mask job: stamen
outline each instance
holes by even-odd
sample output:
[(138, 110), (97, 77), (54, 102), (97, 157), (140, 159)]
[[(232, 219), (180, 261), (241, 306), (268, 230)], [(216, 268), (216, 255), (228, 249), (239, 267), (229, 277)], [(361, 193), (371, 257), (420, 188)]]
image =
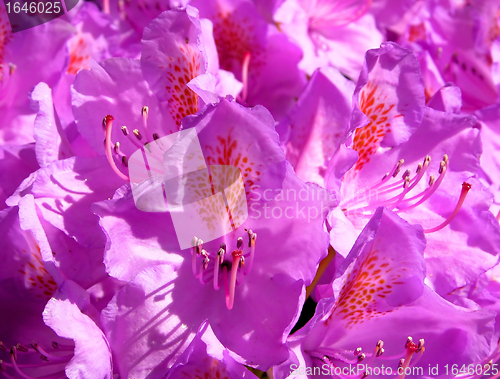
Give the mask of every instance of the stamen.
[(255, 246), (256, 242), (257, 234), (252, 232), (252, 229), (247, 232), (249, 233), (249, 237), (250, 253), (248, 257), (247, 265), (246, 266), (245, 275), (247, 275), (252, 269), (253, 262), (255, 253)]
[(50, 359), (50, 361), (59, 361), (59, 362), (63, 361), (67, 361), (67, 357), (61, 356), (55, 356), (49, 353), (39, 346), (36, 342), (32, 342), (31, 345), (36, 352), (43, 355), (46, 359)]
[(122, 126), (121, 129), (124, 135), (127, 136), (129, 135), (129, 132), (127, 127), (126, 126)]
[(406, 374), (405, 371), (407, 367), (409, 367), (412, 358), (414, 354), (417, 350), (419, 345), (415, 344), (413, 341), (412, 337), (408, 337), (406, 344), (405, 343), (406, 354), (404, 358), (400, 360), (400, 362), (398, 366), (398, 373), (400, 373), (397, 377), (397, 379), (404, 379)]
[(105, 147), (106, 153), (107, 158), (110, 165), (114, 172), (121, 178), (129, 182), (129, 177), (121, 172), (117, 167), (114, 161), (111, 150), (111, 138), (112, 126), (114, 118), (110, 115), (107, 115), (104, 119), (106, 131)]
[(449, 224), (458, 213), (460, 210), (464, 202), (467, 195), (471, 188), (471, 184), (464, 182), (462, 185), (462, 189), (460, 197), (458, 202), (454, 210), (450, 216), (441, 224), (433, 228), (429, 229), (424, 229), (424, 233), (432, 233), (438, 231), (442, 229)]
[(219, 290), (220, 286), (219, 285), (218, 279), (219, 273), (219, 266), (223, 263), (224, 259), (225, 250), (226, 248), (225, 244), (221, 244), (220, 248), (217, 254), (217, 262), (214, 263), (214, 279), (213, 283), (214, 287), (215, 290)]
[(242, 81), (243, 85), (242, 94), (242, 102), (245, 103), (247, 99), (248, 91), (248, 77), (249, 65), (251, 57), (251, 53), (250, 52), (246, 52), (244, 58), (242, 68)]
[(143, 122), (143, 126), (147, 141), (150, 142), (152, 142), (149, 137), (148, 128), (148, 120), (149, 108), (146, 106), (144, 106), (141, 111), (142, 118)]
[(200, 238), (199, 240), (195, 235), (192, 242), (193, 247), (192, 250), (192, 269), (193, 275), (197, 278), (198, 278), (198, 274), (196, 266), (196, 261), (197, 255), (201, 254), (200, 253), (199, 246), (201, 246), (203, 242)]
[(239, 237), (237, 245), (238, 249), (233, 251), (232, 255), (233, 257), (231, 271), (231, 276), (229, 286), (229, 295), (226, 299), (226, 305), (229, 311), (233, 308), (236, 282), (239, 263), (240, 259), (242, 256), (242, 251), (240, 249), (243, 244), (243, 240)]

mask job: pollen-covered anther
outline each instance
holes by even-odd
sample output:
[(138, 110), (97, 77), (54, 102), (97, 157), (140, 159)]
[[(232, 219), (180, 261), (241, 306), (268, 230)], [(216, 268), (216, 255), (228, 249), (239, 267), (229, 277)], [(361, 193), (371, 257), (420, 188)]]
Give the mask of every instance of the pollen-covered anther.
[(362, 352), (362, 349), (363, 348), (359, 347), (354, 350), (354, 354), (355, 356), (359, 356)]
[[(205, 284), (213, 280), (213, 287), (216, 291), (220, 289), (220, 280), (222, 280), (225, 290), (226, 305), (229, 310), (233, 307), (234, 303), (235, 289), (244, 275), (248, 274), (255, 251), (255, 247), (256, 233), (250, 232), (249, 236), (250, 242), (250, 253), (244, 254), (243, 249), (245, 248), (243, 238), (239, 237), (236, 242), (235, 248), (229, 256), (226, 254), (227, 250), (226, 244), (222, 243), (216, 253), (211, 254), (202, 248), (203, 242), (195, 236), (192, 241), (192, 267), (193, 275), (200, 280), (200, 283)], [(197, 256), (203, 258), (200, 269), (198, 270)]]
[(384, 344), (382, 340), (379, 340), (376, 346), (376, 357), (378, 357), (382, 356), (385, 350), (384, 350), (383, 346)]
[(413, 344), (413, 340), (411, 336), (410, 335), (407, 339), (407, 340), (405, 344), (405, 349), (408, 348), (408, 347), (412, 342)]
[(24, 345), (20, 343), (19, 342), (16, 346), (17, 350), (18, 350), (25, 353), (26, 352), (28, 352), (28, 347), (27, 347)]
[(123, 126), (122, 125), (121, 130), (126, 137), (127, 135), (128, 137), (129, 133), (127, 126)]
[(134, 129), (133, 132), (134, 136), (139, 140), (142, 140), (142, 136), (138, 129)]
[(402, 159), (398, 161), (396, 168), (393, 173), (392, 176), (393, 178), (397, 178), (396, 177), (399, 173), (403, 164), (404, 164), (404, 159)]
[(432, 175), (430, 175), (428, 184), (430, 188), (431, 187), (432, 187), (435, 182), (435, 177)]
[(359, 356), (358, 354), (357, 361), (358, 363), (362, 362), (366, 357), (367, 356), (363, 353), (362, 352)]
[(208, 256), (208, 255), (204, 257), (203, 262), (203, 268), (205, 271), (208, 267), (208, 263), (209, 265), (210, 260)]
[(424, 343), (424, 339), (420, 339), (418, 345), (416, 352), (418, 353), (423, 350), (425, 350)]

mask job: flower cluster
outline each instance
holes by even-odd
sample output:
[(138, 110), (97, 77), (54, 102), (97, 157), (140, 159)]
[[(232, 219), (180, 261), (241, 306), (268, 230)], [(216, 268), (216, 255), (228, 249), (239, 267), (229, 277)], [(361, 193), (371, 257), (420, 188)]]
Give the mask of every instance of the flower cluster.
[(82, 0), (57, 19), (20, 31), (13, 27), (9, 1), (0, 4), (0, 378), (45, 379), (277, 378), (396, 379), (448, 378), (459, 379), (500, 378), (500, 0)]

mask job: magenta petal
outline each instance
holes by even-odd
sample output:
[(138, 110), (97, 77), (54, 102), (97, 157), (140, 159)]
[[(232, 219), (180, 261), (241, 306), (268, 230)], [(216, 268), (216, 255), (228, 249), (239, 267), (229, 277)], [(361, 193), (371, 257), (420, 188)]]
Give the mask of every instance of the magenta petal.
[(7, 206), (5, 202), (8, 197), (12, 195), (25, 178), (39, 168), (36, 158), (35, 151), (35, 147), (33, 144), (18, 146), (5, 146), (0, 149), (0, 210)]
[(351, 99), (354, 85), (333, 68), (326, 68), (315, 72), (311, 78), (307, 86), (294, 107), (287, 116), (286, 121), (290, 128), (290, 136), (285, 145), (288, 159), (295, 169), (297, 175), (300, 179), (322, 185), (324, 184), (324, 177), (329, 160), (347, 134), (351, 109)]
[(89, 209), (92, 203), (112, 197), (116, 189), (123, 184), (123, 180), (116, 176), (104, 157), (87, 158), (76, 157), (55, 162), (38, 172), (38, 176), (34, 182), (32, 192), (36, 199), (37, 204), (45, 220), (71, 237), (75, 238), (77, 242), (83, 246), (92, 248), (103, 247), (105, 243), (105, 238), (98, 224), (98, 218)]
[[(72, 97), (73, 111), (79, 131), (95, 151), (104, 155), (103, 141), (105, 137), (103, 129), (103, 118), (108, 115), (112, 115), (116, 126), (112, 132), (111, 138), (113, 143), (121, 141), (121, 150), (127, 157), (137, 150), (136, 146), (126, 140), (120, 126), (127, 126), (130, 134), (135, 129), (140, 130), (145, 138), (152, 138), (153, 132), (163, 136), (178, 130), (176, 126), (166, 110), (166, 105), (159, 102), (156, 96), (152, 93), (143, 77), (139, 61), (122, 58), (113, 58), (98, 63), (91, 63), (91, 70), (81, 70), (77, 75), (72, 90)], [(144, 131), (141, 111), (144, 106), (149, 106), (148, 125), (148, 131)]]
[(52, 97), (52, 90), (44, 83), (39, 83), (35, 88), (32, 94), (32, 99), (38, 103), (39, 108), (34, 127), (34, 135), (36, 143), (36, 147), (37, 159), (41, 167), (44, 167), (56, 160), (68, 158), (72, 155), (65, 133), (61, 128), (60, 122), (56, 115)]
[(73, 283), (66, 281), (59, 289), (54, 298), (49, 301), (43, 312), (43, 318), (45, 323), (49, 326), (60, 336), (66, 338), (73, 339), (75, 343), (74, 355), (66, 366), (65, 371), (68, 378), (73, 379), (85, 378), (94, 379), (111, 379), (113, 376), (113, 368), (111, 352), (108, 343), (104, 334), (90, 317), (84, 314), (81, 310), (78, 305), (86, 294), (83, 290)]

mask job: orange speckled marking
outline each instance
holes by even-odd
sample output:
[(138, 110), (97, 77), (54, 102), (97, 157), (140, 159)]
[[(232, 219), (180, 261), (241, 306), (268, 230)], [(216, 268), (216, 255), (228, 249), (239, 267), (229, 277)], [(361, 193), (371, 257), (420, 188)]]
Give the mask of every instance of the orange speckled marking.
[(246, 52), (251, 52), (251, 62), (250, 66), (253, 71), (264, 63), (262, 61), (263, 48), (256, 40), (254, 31), (254, 27), (249, 19), (245, 17), (236, 19), (235, 15), (219, 13), (213, 18), (214, 22), (213, 33), (219, 57), (220, 68), (225, 70), (239, 73), (240, 68), (243, 63)]
[(394, 268), (393, 259), (378, 255), (377, 251), (371, 250), (361, 262), (356, 262), (352, 270), (348, 275), (337, 300), (332, 312), (326, 321), (326, 324), (334, 317), (345, 320), (349, 329), (354, 327), (357, 323), (362, 323), (376, 317), (392, 312), (393, 310), (381, 311), (378, 306), (378, 302), (392, 292), (395, 286), (404, 284), (405, 283), (397, 280), (402, 276)]
[(176, 371), (176, 377), (180, 378), (201, 379), (229, 379), (229, 375), (223, 363), (213, 358), (207, 357), (201, 363), (197, 364), (189, 363), (182, 367), (180, 371)]
[(210, 165), (228, 165), (238, 167), (242, 174), (245, 185), (247, 200), (250, 193), (251, 188), (260, 181), (260, 171), (261, 163), (256, 168), (254, 163), (247, 155), (248, 148), (244, 147), (242, 142), (237, 140), (232, 137), (232, 130), (230, 130), (226, 138), (220, 135), (216, 138), (220, 143), (216, 146), (207, 146), (208, 153), (206, 155), (207, 163)]
[[(389, 118), (389, 113), (395, 106), (395, 104), (389, 104), (385, 102), (386, 98), (382, 94), (378, 93), (378, 86), (374, 85), (369, 81), (364, 88), (360, 91), (360, 110), (369, 118), (369, 124), (356, 130), (353, 142), (353, 149), (357, 151), (359, 155), (359, 159), (354, 167), (355, 172), (361, 170), (365, 164), (369, 162), (372, 155), (376, 153), (380, 145), (386, 134), (391, 132), (391, 121)], [(402, 117), (402, 115), (396, 115), (395, 117)]]
[(170, 112), (179, 129), (181, 124), (182, 119), (188, 115), (195, 114), (198, 110), (198, 95), (191, 90), (186, 84), (200, 74), (201, 57), (198, 51), (186, 44), (185, 46), (178, 46), (182, 56), (175, 58), (169, 58), (167, 77), (169, 84), (165, 87), (169, 96)]
[(5, 48), (10, 41), (12, 40), (13, 36), (8, 19), (8, 16), (5, 8), (2, 3), (0, 6), (0, 64), (4, 64), (5, 52)]
[(85, 40), (81, 34), (79, 34), (69, 40), (68, 45), (70, 60), (67, 72), (70, 74), (76, 74), (78, 70), (83, 69), (89, 69), (90, 56), (89, 49), (89, 44)]
[(24, 278), (24, 286), (37, 297), (42, 298), (50, 299), (58, 287), (52, 277), (44, 267), (39, 246), (35, 244), (35, 248), (31, 251), (22, 250), (24, 258), (24, 263), (18, 271)]

